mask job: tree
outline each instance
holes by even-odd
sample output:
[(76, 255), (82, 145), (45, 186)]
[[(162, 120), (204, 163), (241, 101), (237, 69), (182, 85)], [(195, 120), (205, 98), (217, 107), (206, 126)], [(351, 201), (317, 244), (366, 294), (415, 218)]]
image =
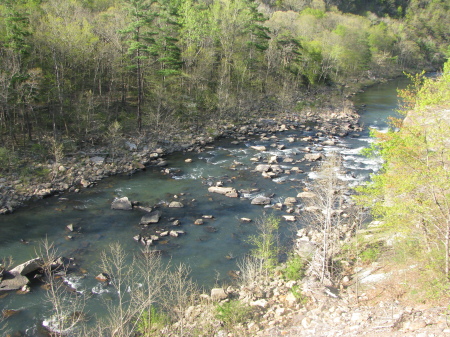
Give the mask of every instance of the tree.
[(142, 130), (142, 112), (145, 88), (144, 81), (144, 69), (143, 62), (149, 58), (152, 54), (152, 47), (155, 43), (155, 35), (157, 34), (154, 30), (153, 22), (158, 14), (152, 8), (154, 0), (123, 0), (129, 14), (131, 21), (125, 29), (121, 30), (122, 34), (127, 34), (130, 38), (125, 42), (129, 45), (128, 52), (133, 63), (130, 67), (135, 73), (136, 78), (137, 96), (137, 128), (140, 133)]
[(316, 242), (317, 248), (310, 263), (309, 269), (309, 273), (317, 277), (321, 283), (332, 283), (335, 273), (333, 269), (333, 264), (332, 257), (338, 252), (339, 248), (340, 225), (342, 221), (341, 212), (342, 214), (343, 195), (345, 184), (340, 178), (343, 169), (341, 157), (333, 152), (320, 166), (318, 170), (318, 177), (312, 183), (311, 190), (315, 195), (311, 198), (307, 198), (305, 212), (307, 210), (310, 226), (318, 230), (322, 238), (321, 242)]
[(408, 111), (404, 121), (397, 120), (395, 126), (400, 127), (400, 132), (391, 131), (386, 134), (376, 134), (378, 141), (372, 149), (375, 153), (380, 154), (384, 160), (383, 170), (373, 178), (367, 186), (361, 189), (360, 202), (371, 206), (373, 215), (382, 221), (386, 230), (405, 233), (405, 240), (414, 243), (416, 259), (422, 262), (424, 267), (450, 279), (450, 176), (448, 168), (450, 157), (448, 142), (450, 123), (448, 119), (448, 110), (450, 106), (450, 66), (447, 61), (442, 76), (436, 79), (424, 79), (421, 86), (403, 91), (408, 102), (413, 104)]

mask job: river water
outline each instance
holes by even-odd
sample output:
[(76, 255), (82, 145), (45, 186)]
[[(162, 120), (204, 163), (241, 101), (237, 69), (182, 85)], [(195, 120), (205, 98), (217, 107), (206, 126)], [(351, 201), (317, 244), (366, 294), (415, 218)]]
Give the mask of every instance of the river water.
[[(187, 233), (178, 237), (163, 237), (153, 248), (163, 251), (163, 259), (177, 266), (181, 261), (191, 267), (193, 280), (206, 288), (231, 281), (228, 272), (236, 268), (236, 264), (251, 248), (247, 240), (255, 231), (254, 222), (264, 214), (273, 214), (278, 217), (285, 213), (261, 206), (251, 205), (251, 199), (260, 195), (273, 195), (273, 202), (283, 202), (286, 197), (294, 197), (314, 178), (313, 165), (306, 162), (292, 164), (280, 163), (285, 170), (297, 166), (305, 173), (284, 174), (272, 180), (262, 178), (260, 174), (250, 171), (255, 165), (250, 158), (257, 156), (264, 158), (275, 155), (292, 157), (295, 161), (304, 158), (303, 148), (312, 145), (302, 141), (288, 142), (287, 137), (301, 138), (315, 134), (315, 130), (307, 131), (294, 130), (276, 134), (277, 139), (265, 140), (256, 139), (244, 143), (232, 144), (230, 139), (221, 139), (201, 153), (174, 153), (166, 158), (172, 173), (167, 175), (158, 168), (151, 168), (131, 176), (112, 177), (100, 182), (94, 187), (75, 194), (68, 193), (35, 202), (13, 214), (0, 217), (0, 257), (12, 256), (16, 265), (35, 257), (43, 238), (53, 243), (61, 256), (74, 259), (81, 271), (71, 274), (70, 283), (79, 290), (95, 294), (88, 301), (86, 310), (96, 312), (102, 309), (102, 294), (98, 294), (99, 282), (94, 279), (102, 271), (100, 267), (100, 252), (106, 250), (112, 242), (120, 242), (130, 256), (139, 252), (143, 246), (132, 239), (143, 230), (139, 224), (143, 211), (126, 211), (110, 210), (113, 198), (126, 196), (145, 206), (156, 207), (163, 213), (159, 223), (150, 227), (151, 231), (171, 229), (181, 230)], [(344, 178), (354, 185), (360, 183), (380, 167), (380, 161), (363, 157), (358, 152), (370, 144), (369, 128), (387, 129), (387, 117), (394, 115), (398, 104), (396, 88), (406, 86), (406, 80), (400, 79), (372, 87), (354, 97), (355, 106), (361, 107), (361, 122), (366, 128), (356, 137), (338, 138), (335, 146), (324, 146), (324, 152), (337, 151), (342, 154), (348, 173)], [(27, 336), (37, 336), (36, 328), (48, 314), (44, 291), (35, 285), (30, 293), (23, 295), (11, 293), (0, 299), (0, 310), (9, 309), (21, 310), (19, 314), (8, 318), (8, 325), (13, 331), (20, 330)], [(219, 181), (238, 190), (250, 190), (239, 198), (230, 198), (217, 194), (208, 193), (208, 187)], [(292, 229), (302, 225), (301, 220), (295, 223), (280, 220), (281, 242), (288, 247)], [(174, 200), (183, 202), (184, 208), (168, 208), (167, 204)], [(214, 219), (204, 219), (203, 226), (194, 225), (194, 221), (205, 215), (212, 215)], [(265, 145), (268, 150), (262, 153), (252, 149), (251, 145)], [(76, 230), (73, 234), (65, 227), (71, 223)], [(270, 145), (275, 143), (286, 147), (282, 151)], [(182, 224), (174, 228), (171, 222), (176, 218)], [(251, 223), (241, 222), (243, 217), (253, 219)], [(191, 163), (184, 162), (187, 158), (192, 159)]]

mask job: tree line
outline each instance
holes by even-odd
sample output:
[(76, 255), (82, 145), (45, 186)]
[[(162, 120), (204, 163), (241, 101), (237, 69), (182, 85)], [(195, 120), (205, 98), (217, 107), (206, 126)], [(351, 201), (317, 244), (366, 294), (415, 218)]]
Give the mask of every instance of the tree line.
[(395, 15), (384, 9), (359, 15), (341, 12), (339, 8), (350, 11), (338, 1), (308, 0), (291, 3), (287, 0), (272, 2), (253, 0), (35, 0), (4, 0), (0, 6), (0, 135), (3, 149), (10, 151), (38, 146), (49, 139), (78, 146), (86, 141), (95, 142), (101, 141), (109, 127), (117, 121), (126, 132), (157, 135), (170, 128), (203, 127), (207, 122), (241, 118), (252, 100), (256, 102), (265, 99), (281, 103), (315, 86), (347, 83), (358, 78), (391, 76), (398, 70), (441, 66), (448, 50), (449, 5), (444, 1), (399, 1), (400, 10)]

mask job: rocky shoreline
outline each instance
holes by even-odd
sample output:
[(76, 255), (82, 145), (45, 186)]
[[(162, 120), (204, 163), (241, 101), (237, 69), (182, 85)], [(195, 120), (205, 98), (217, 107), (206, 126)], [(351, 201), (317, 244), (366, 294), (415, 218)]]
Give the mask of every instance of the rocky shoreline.
[[(82, 189), (92, 187), (98, 181), (114, 175), (125, 174), (133, 174), (148, 167), (153, 166), (164, 168), (167, 164), (164, 158), (167, 154), (177, 151), (193, 152), (202, 152), (205, 146), (220, 138), (230, 138), (237, 142), (242, 142), (251, 137), (259, 135), (298, 129), (315, 130), (317, 136), (335, 136), (342, 137), (352, 133), (355, 137), (362, 129), (358, 124), (359, 115), (355, 111), (350, 102), (346, 101), (344, 106), (327, 108), (318, 112), (296, 113), (282, 113), (274, 114), (274, 118), (249, 118), (238, 125), (229, 123), (219, 126), (212, 135), (205, 132), (195, 133), (185, 133), (183, 142), (166, 142), (162, 144), (154, 144), (147, 138), (134, 138), (122, 139), (121, 155), (114, 158), (107, 155), (109, 150), (105, 147), (93, 147), (83, 152), (79, 152), (63, 158), (59, 163), (35, 164), (36, 166), (53, 172), (47, 182), (31, 177), (26, 183), (15, 173), (0, 178), (0, 214), (8, 214), (34, 200), (60, 194), (66, 192), (78, 192)], [(310, 142), (318, 141), (311, 136)]]

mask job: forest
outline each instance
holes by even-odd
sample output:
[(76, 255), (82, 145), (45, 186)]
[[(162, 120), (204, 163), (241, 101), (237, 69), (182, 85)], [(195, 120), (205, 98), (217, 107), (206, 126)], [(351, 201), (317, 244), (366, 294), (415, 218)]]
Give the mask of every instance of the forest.
[(35, 160), (45, 160), (53, 156), (51, 149), (58, 145), (64, 153), (74, 152), (85, 144), (100, 144), (107, 141), (113, 129), (124, 134), (143, 135), (158, 140), (171, 131), (187, 129), (197, 130), (229, 120), (236, 121), (265, 107), (261, 102), (268, 102), (281, 108), (293, 106), (300, 111), (304, 106), (301, 98), (320, 87), (343, 88), (367, 79), (376, 80), (393, 77), (404, 71), (438, 70), (449, 54), (450, 26), (449, 5), (446, 0), (379, 0), (375, 1), (305, 0), (298, 1), (220, 0), (4, 0), (0, 6), (0, 171), (12, 170), (17, 156), (32, 154)]

